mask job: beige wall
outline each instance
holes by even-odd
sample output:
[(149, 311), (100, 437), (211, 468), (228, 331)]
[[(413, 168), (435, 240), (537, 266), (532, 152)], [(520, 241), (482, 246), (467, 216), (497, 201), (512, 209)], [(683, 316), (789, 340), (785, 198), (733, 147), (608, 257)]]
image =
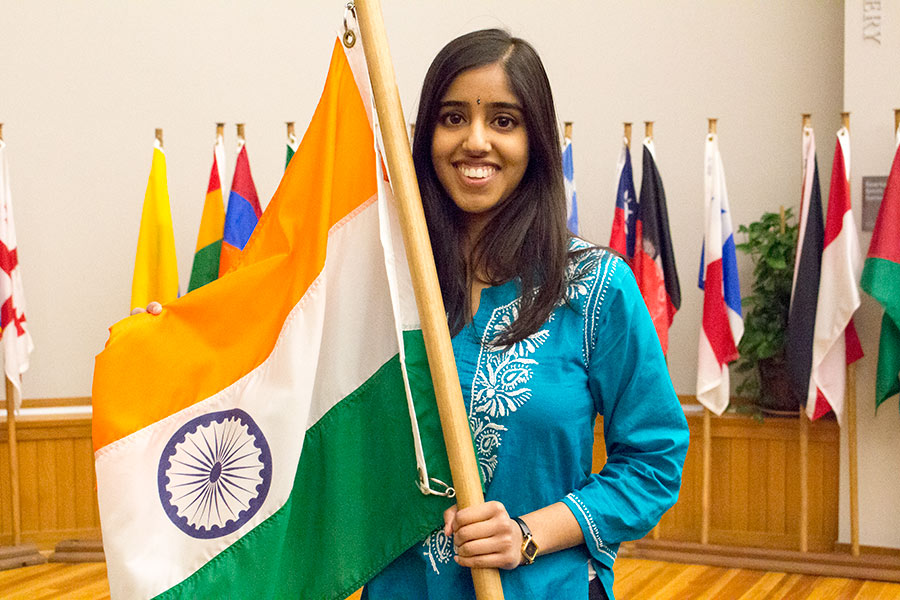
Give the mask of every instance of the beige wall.
[[(893, 109), (900, 108), (900, 7), (896, 2), (865, 2), (861, 0), (847, 0), (845, 7), (844, 105), (851, 114), (852, 164), (852, 196), (858, 223), (861, 215), (863, 176), (888, 174), (894, 154)], [(882, 310), (879, 304), (865, 293), (856, 318), (866, 357), (858, 366), (858, 433), (860, 509), (860, 539), (863, 544), (900, 547), (900, 514), (895, 508), (900, 494), (900, 444), (897, 433), (900, 426), (896, 396), (883, 404), (876, 415), (874, 408), (874, 385)], [(846, 438), (842, 446), (842, 494), (840, 539), (845, 542), (850, 540)], [(869, 12), (880, 16), (880, 43), (864, 37), (874, 35), (876, 28), (863, 29), (865, 5), (880, 5), (882, 9)], [(868, 248), (872, 233), (863, 232), (860, 239), (864, 254)]]
[[(0, 0), (0, 121), (5, 123), (29, 320), (36, 347), (25, 383), (25, 397), (88, 396), (94, 355), (104, 347), (107, 326), (127, 313), (136, 238), (151, 156), (153, 128), (164, 127), (182, 289), (186, 288), (209, 170), (215, 121), (227, 121), (228, 177), (234, 164), (234, 122), (245, 121), (252, 169), (264, 205), (277, 186), (284, 160), (284, 120), (296, 120), (302, 132), (318, 100), (334, 36), (341, 24), (343, 1), (211, 2), (29, 1)], [(531, 41), (541, 53), (553, 83), (560, 120), (574, 120), (575, 165), (583, 235), (602, 244), (608, 240), (613, 208), (614, 171), (623, 121), (635, 121), (634, 145), (639, 149), (643, 120), (654, 120), (658, 160), (668, 196), (670, 218), (684, 301), (672, 330), (671, 370), (678, 393), (694, 393), (701, 296), (695, 284), (701, 242), (703, 141), (707, 117), (717, 117), (735, 226), (755, 219), (764, 211), (798, 204), (800, 181), (800, 113), (811, 112), (818, 135), (822, 185), (829, 181), (833, 140), (843, 105), (854, 112), (854, 173), (885, 173), (889, 163), (890, 110), (897, 101), (897, 42), (883, 41), (876, 69), (857, 39), (860, 0), (847, 0), (847, 90), (844, 86), (844, 5), (840, 2), (725, 1), (555, 2), (482, 0), (453, 2), (397, 0), (385, 3), (385, 16), (404, 107), (412, 115), (420, 83), (431, 57), (450, 37), (484, 26), (503, 26)], [(900, 491), (884, 491), (884, 481), (897, 479), (896, 403), (884, 408), (876, 421), (870, 416), (878, 311), (867, 298), (859, 324), (869, 357), (860, 368), (861, 462), (875, 464), (893, 443), (894, 458), (883, 471), (864, 471), (863, 544), (900, 546), (900, 525), (883, 526)], [(886, 107), (872, 113), (871, 136), (863, 137), (863, 110), (876, 109), (870, 94)], [(640, 153), (632, 154), (640, 181)]]

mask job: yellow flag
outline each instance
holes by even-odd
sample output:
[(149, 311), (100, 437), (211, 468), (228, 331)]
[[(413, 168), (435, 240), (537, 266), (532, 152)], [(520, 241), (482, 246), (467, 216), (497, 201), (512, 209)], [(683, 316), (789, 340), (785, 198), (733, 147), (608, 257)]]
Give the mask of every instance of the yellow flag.
[(178, 297), (179, 289), (173, 227), (167, 185), (166, 165), (165, 154), (159, 141), (155, 140), (152, 164), (144, 201), (132, 285), (131, 308), (144, 307), (151, 301), (156, 301), (164, 304)]

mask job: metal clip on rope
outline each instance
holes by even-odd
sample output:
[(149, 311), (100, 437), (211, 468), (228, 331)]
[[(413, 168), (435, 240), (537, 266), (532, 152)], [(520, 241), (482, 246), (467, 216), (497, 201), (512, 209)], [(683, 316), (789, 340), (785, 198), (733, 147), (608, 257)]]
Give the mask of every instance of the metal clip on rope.
[(356, 33), (348, 26), (348, 14), (352, 15), (355, 22), (356, 20), (355, 5), (352, 0), (346, 4), (344, 18), (343, 17), (344, 32), (342, 38), (343, 43), (347, 48), (351, 48), (355, 45), (357, 37)]
[[(449, 498), (453, 498), (457, 495), (455, 489), (451, 486), (436, 478), (429, 478), (426, 483), (424, 473), (421, 468), (418, 469), (419, 477), (417, 481), (417, 485), (421, 493), (425, 495), (434, 495)], [(430, 483), (433, 483), (443, 487), (443, 491), (438, 491), (432, 488)]]

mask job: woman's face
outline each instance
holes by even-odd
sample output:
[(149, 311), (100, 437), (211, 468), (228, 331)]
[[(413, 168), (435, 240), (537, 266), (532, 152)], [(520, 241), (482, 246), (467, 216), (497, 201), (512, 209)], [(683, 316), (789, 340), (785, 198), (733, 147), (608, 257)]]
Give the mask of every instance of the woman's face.
[(463, 72), (451, 83), (440, 103), (439, 115), (432, 142), (432, 162), (439, 180), (456, 205), (470, 217), (469, 222), (485, 224), (520, 183), (526, 171), (529, 155), (528, 140), (521, 103), (509, 88), (506, 75), (501, 65), (495, 63)]

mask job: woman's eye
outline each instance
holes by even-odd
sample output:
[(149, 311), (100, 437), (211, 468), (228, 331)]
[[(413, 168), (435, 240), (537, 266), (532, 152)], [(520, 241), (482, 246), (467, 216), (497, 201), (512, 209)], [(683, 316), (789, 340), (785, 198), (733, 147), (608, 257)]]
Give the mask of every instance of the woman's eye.
[(463, 121), (463, 117), (458, 113), (446, 113), (439, 118), (440, 123), (446, 126), (455, 126), (461, 124)]
[(500, 115), (495, 120), (495, 124), (501, 129), (511, 129), (516, 126), (516, 122), (512, 117)]

